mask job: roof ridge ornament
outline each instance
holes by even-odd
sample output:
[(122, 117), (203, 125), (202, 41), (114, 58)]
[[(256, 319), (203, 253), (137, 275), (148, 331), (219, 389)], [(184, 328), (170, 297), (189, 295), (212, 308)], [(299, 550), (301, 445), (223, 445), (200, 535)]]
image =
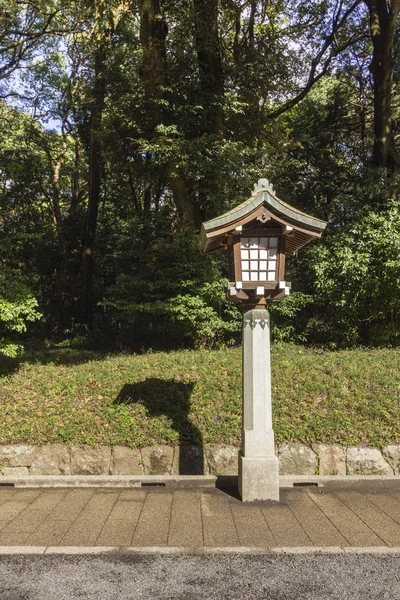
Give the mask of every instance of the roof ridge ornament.
[(272, 195), (276, 196), (276, 192), (274, 189), (273, 184), (269, 182), (270, 181), (266, 178), (262, 178), (258, 180), (258, 183), (254, 184), (254, 186), (253, 195), (261, 191), (267, 191), (271, 193)]

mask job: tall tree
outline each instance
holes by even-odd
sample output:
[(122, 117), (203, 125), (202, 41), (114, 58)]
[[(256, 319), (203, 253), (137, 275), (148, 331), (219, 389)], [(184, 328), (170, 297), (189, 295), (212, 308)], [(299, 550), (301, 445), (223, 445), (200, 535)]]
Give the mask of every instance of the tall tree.
[(370, 32), (373, 45), (373, 53), (371, 65), (373, 80), (374, 114), (374, 133), (373, 164), (378, 167), (384, 167), (393, 171), (397, 170), (399, 166), (393, 153), (392, 118), (392, 93), (394, 65), (394, 52), (396, 40), (396, 33), (400, 8), (400, 0), (365, 0), (368, 7), (370, 19)]
[(95, 10), (93, 34), (93, 82), (90, 112), (89, 157), (89, 191), (87, 212), (82, 251), (82, 284), (81, 307), (81, 320), (91, 327), (93, 311), (94, 245), (100, 199), (101, 183), (102, 146), (101, 141), (101, 134), (106, 88), (106, 55), (107, 35), (105, 20), (105, 3), (101, 1), (95, 1), (94, 12)]
[(101, 194), (102, 156), (102, 124), (106, 93), (107, 75), (107, 54), (112, 36), (121, 20), (129, 10), (129, 6), (124, 2), (111, 3), (104, 0), (92, 0), (91, 5), (93, 20), (93, 25), (88, 41), (92, 49), (91, 56), (93, 75), (90, 96), (89, 166), (89, 189), (86, 221), (83, 239), (82, 264), (81, 321), (91, 327), (93, 318), (94, 246)]

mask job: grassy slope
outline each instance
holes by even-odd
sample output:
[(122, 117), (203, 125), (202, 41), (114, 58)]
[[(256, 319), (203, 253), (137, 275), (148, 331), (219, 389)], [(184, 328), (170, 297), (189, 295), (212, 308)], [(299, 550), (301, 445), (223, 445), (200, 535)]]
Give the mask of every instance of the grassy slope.
[[(53, 350), (26, 356), (17, 369), (0, 379), (0, 444), (27, 442), (41, 444), (63, 441), (80, 444), (126, 444), (133, 447), (156, 443), (239, 443), (241, 412), (241, 350), (230, 350), (193, 352), (189, 351), (140, 355), (115, 355), (107, 356), (72, 350)], [(388, 443), (400, 443), (400, 350), (360, 350), (329, 352), (319, 352), (294, 346), (275, 346), (272, 353), (274, 421), (276, 441), (335, 442), (346, 444), (367, 443), (381, 447)]]

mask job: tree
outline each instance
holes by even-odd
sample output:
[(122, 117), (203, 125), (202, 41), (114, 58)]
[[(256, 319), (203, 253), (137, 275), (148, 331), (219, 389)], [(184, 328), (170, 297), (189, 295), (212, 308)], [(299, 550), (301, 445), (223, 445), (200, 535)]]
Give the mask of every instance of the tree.
[(400, 8), (400, 0), (365, 0), (368, 7), (370, 19), (370, 31), (373, 47), (371, 70), (373, 78), (374, 126), (373, 164), (377, 167), (383, 167), (391, 171), (397, 171), (399, 165), (393, 151), (393, 126), (392, 97), (393, 77), (395, 62), (394, 58), (399, 26), (398, 19)]
[(10, 337), (10, 333), (17, 333), (21, 334), (27, 330), (27, 323), (40, 319), (42, 315), (37, 310), (38, 304), (27, 286), (20, 280), (21, 274), (16, 272), (6, 274), (5, 272), (0, 270), (0, 354), (10, 357), (14, 357), (22, 351), (22, 346)]
[[(393, 33), (392, 52), (391, 91), (393, 101), (389, 106), (393, 128), (389, 162), (374, 160), (383, 169), (370, 169), (370, 154), (377, 156), (378, 125), (374, 116), (380, 109), (374, 99), (380, 72), (372, 78), (367, 66), (371, 55), (378, 56), (378, 40), (369, 37), (368, 16), (382, 4), (352, 0), (303, 1), (293, 0), (194, 0), (190, 3), (168, 0), (110, 1), (53, 0), (49, 3), (10, 2), (2, 31), (4, 65), (9, 63), (9, 76), (23, 65), (30, 68), (2, 82), (8, 105), (0, 115), (0, 241), (14, 244), (12, 255), (0, 244), (1, 268), (21, 268), (55, 336), (80, 321), (96, 332), (100, 327), (122, 340), (121, 327), (141, 347), (141, 340), (184, 343), (183, 328), (191, 339), (201, 339), (201, 307), (210, 315), (219, 310), (228, 323), (230, 318), (217, 300), (216, 283), (227, 273), (223, 259), (208, 262), (197, 254), (196, 234), (201, 221), (224, 211), (243, 200), (261, 175), (272, 179), (280, 195), (310, 213), (328, 219), (335, 235), (346, 222), (353, 226), (360, 217), (359, 204), (372, 207), (373, 197), (387, 195), (382, 183), (394, 162), (399, 46)], [(299, 310), (317, 314), (319, 304), (300, 301), (281, 314), (286, 319)], [(317, 298), (316, 281), (308, 278), (301, 292)], [(386, 5), (387, 17), (393, 25), (398, 0)], [(292, 263), (293, 281), (302, 273), (301, 260)], [(176, 300), (177, 313), (171, 309), (171, 299)], [(13, 46), (27, 49), (14, 55)]]

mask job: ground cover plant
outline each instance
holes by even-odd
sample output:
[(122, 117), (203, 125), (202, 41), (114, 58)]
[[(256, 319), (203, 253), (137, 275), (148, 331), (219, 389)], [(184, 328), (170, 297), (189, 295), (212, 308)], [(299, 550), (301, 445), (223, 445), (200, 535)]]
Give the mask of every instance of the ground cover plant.
[[(24, 443), (41, 444), (64, 442), (78, 444), (105, 445), (123, 444), (136, 447), (157, 443), (168, 444), (239, 444), (241, 415), (241, 348), (229, 349), (109, 355), (69, 349), (57, 349), (28, 353), (19, 361), (2, 358), (0, 385), (0, 444)], [(275, 344), (272, 349), (273, 393), (273, 410), (276, 441), (321, 442), (335, 442), (347, 445), (362, 443), (382, 447), (388, 443), (400, 443), (400, 349), (373, 349), (329, 351), (286, 344)]]

